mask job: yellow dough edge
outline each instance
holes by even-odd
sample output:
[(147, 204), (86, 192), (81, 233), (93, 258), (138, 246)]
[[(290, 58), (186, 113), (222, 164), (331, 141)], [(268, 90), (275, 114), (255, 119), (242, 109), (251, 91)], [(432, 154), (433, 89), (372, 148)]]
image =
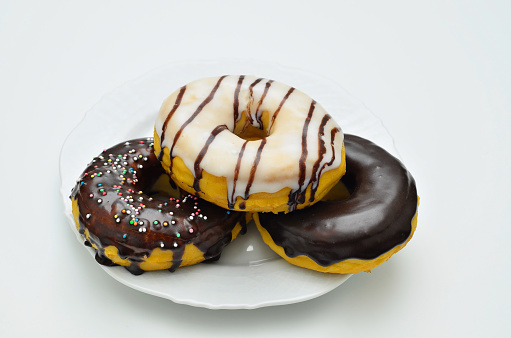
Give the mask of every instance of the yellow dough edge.
[(253, 218), (264, 242), (275, 252), (291, 264), (301, 267), (326, 273), (351, 274), (362, 272), (369, 272), (374, 268), (385, 262), (394, 254), (401, 250), (411, 239), (416, 229), (418, 216), (418, 208), (412, 220), (412, 230), (410, 235), (406, 241), (374, 259), (370, 260), (348, 259), (325, 267), (318, 264), (310, 258), (304, 255), (302, 255), (292, 258), (287, 256), (283, 248), (275, 243), (266, 229), (261, 226), (258, 216), (258, 214), (254, 214)]
[[(201, 191), (197, 193), (193, 187), (194, 179), (194, 175), (186, 166), (181, 158), (177, 156), (172, 160), (172, 173), (170, 173), (170, 150), (165, 146), (162, 161), (162, 165), (175, 183), (182, 189), (188, 192), (217, 205), (225, 209), (229, 209), (227, 195), (228, 191), (226, 178), (214, 176), (203, 170), (202, 174), (202, 178), (199, 183)], [(247, 200), (237, 197), (234, 207), (230, 210), (249, 212), (288, 212), (289, 193), (291, 192), (291, 188), (284, 188), (277, 192), (273, 193), (269, 193), (261, 192), (250, 194)], [(297, 209), (302, 209), (313, 204), (322, 199), (346, 172), (345, 153), (345, 148), (343, 143), (341, 154), (341, 164), (338, 168), (332, 169), (322, 174), (315, 195), (314, 201), (310, 202), (309, 199), (311, 194), (312, 184), (307, 187), (305, 197), (305, 203), (297, 205)], [(161, 150), (160, 139), (155, 129), (154, 136), (154, 146), (155, 154), (159, 154)], [(245, 209), (240, 208), (241, 202), (245, 203)]]
[[(159, 248), (156, 248), (152, 250), (151, 254), (140, 263), (140, 268), (145, 271), (152, 271), (170, 269), (173, 263), (173, 252), (170, 250), (163, 250)], [(180, 267), (193, 265), (201, 262), (205, 260), (204, 253), (197, 248), (194, 244), (190, 243), (185, 246), (184, 252), (180, 266)], [(117, 247), (111, 245), (104, 248), (104, 254), (114, 263), (126, 267), (132, 265), (128, 258), (123, 259), (119, 256)], [(76, 199), (72, 199), (72, 211), (76, 225), (76, 229), (79, 230), (79, 208)], [(232, 231), (232, 241), (238, 236), (243, 226), (238, 222)], [(88, 229), (85, 229), (84, 234), (85, 238), (90, 242), (90, 234)], [(246, 218), (248, 223), (252, 216), (251, 214), (247, 214)], [(94, 249), (98, 250), (96, 245), (92, 244)]]

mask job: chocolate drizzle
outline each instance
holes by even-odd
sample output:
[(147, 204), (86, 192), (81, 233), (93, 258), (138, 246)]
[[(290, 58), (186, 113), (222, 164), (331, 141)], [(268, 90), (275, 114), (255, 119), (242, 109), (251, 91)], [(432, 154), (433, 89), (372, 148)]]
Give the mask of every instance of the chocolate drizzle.
[(252, 97), (253, 97), (253, 89), (257, 84), (263, 80), (263, 78), (259, 78), (254, 81), (254, 82), (249, 85), (249, 96)]
[[(162, 129), (161, 138), (160, 142), (163, 144), (165, 138), (165, 134), (167, 129), (167, 126), (170, 120), (180, 105), (184, 94), (186, 90), (186, 86), (182, 86), (180, 90), (177, 97), (172, 109), (171, 110), (168, 114), (163, 124)], [(157, 158), (161, 161), (163, 157), (163, 146)]]
[(227, 211), (192, 195), (184, 193), (174, 197), (151, 192), (150, 187), (164, 172), (154, 152), (152, 145), (153, 138), (133, 140), (119, 144), (104, 151), (87, 166), (74, 188), (70, 197), (78, 204), (78, 230), (81, 235), (89, 234), (86, 243), (97, 248), (97, 260), (100, 264), (113, 265), (105, 253), (105, 248), (112, 246), (118, 250), (119, 257), (130, 265), (125, 268), (135, 275), (143, 272), (141, 264), (157, 249), (164, 251), (172, 251), (173, 255), (169, 271), (173, 271), (181, 265), (185, 248), (189, 244), (195, 245), (204, 255), (204, 260), (213, 259), (219, 256), (223, 247), (232, 240), (231, 232), (238, 223), (245, 227), (245, 213)]
[(245, 76), (243, 75), (242, 74), (239, 78), (234, 94), (233, 110), (234, 120), (234, 126), (237, 121), (238, 121), (239, 113), (239, 95), (241, 87), (242, 84)]
[(401, 162), (387, 152), (370, 141), (351, 135), (345, 135), (345, 141), (347, 173), (341, 180), (352, 194), (348, 199), (321, 201), (308, 208), (285, 214), (262, 213), (258, 214), (261, 225), (268, 231), (276, 245), (283, 247), (287, 257), (307, 256), (323, 267), (352, 258), (367, 260), (375, 258), (405, 242), (412, 233), (412, 220), (417, 211), (418, 197), (414, 179)]
[(211, 133), (196, 159), (194, 165), (194, 180), (193, 187), (196, 192), (200, 192), (200, 181), (202, 177), (202, 172), (201, 163), (203, 159), (207, 152), (210, 145), (218, 134), (227, 129), (227, 125), (220, 125), (215, 128)]
[(192, 115), (190, 116), (176, 133), (173, 140), (172, 145), (170, 149), (170, 155), (169, 155), (172, 160), (173, 156), (173, 151), (177, 141), (185, 128), (197, 117), (207, 104), (211, 102), (214, 98), (215, 94), (219, 87), (222, 81), (226, 76), (221, 76), (223, 77), (220, 77), (216, 84), (210, 93), (205, 99), (198, 107)]
[(331, 146), (332, 156), (330, 161), (323, 164), (323, 165), (319, 170), (319, 166), (326, 152), (326, 148), (324, 139), (324, 131), (326, 123), (331, 119), (330, 115), (326, 114), (323, 118), (320, 127), (318, 135), (318, 158), (313, 167), (311, 181), (312, 183), (311, 188), (311, 192), (310, 196), (309, 201), (314, 201), (316, 192), (318, 188), (319, 184), (319, 179), (322, 175), (323, 171), (327, 166), (331, 166), (334, 161), (335, 161), (336, 155), (334, 144), (335, 138), (340, 131), (338, 128), (333, 128), (331, 131), (330, 140), (331, 140), (330, 144)]
[(305, 201), (305, 193), (306, 189), (303, 188), (305, 180), (306, 168), (306, 162), (308, 154), (307, 141), (308, 128), (314, 111), (315, 109), (316, 101), (313, 100), (311, 103), (308, 114), (305, 120), (302, 133), (301, 152), (299, 163), (299, 169), (298, 188), (295, 190), (290, 192), (288, 202), (289, 211), (295, 210), (298, 204), (303, 204)]
[(294, 87), (291, 87), (283, 98), (278, 107), (274, 113), (272, 117), (271, 122), (268, 129), (271, 132), (275, 120), (280, 112), (281, 109), (289, 97), (295, 89)]
[(262, 120), (262, 111), (260, 111), (260, 108), (267, 94), (270, 87), (273, 82), (273, 80), (268, 80), (265, 85), (264, 91), (263, 92), (258, 102), (258, 103), (255, 114), (255, 119), (258, 123), (259, 130), (264, 128)]
[(249, 141), (245, 141), (242, 146), (240, 152), (239, 152), (234, 175), (232, 192), (230, 196), (228, 196), (228, 208), (233, 209), (235, 205), (235, 196), (236, 187), (238, 179), (240, 167), (241, 167), (241, 163), (246, 146)]
[[(248, 199), (250, 192), (251, 187), (254, 180), (256, 171), (261, 158), (261, 156), (263, 149), (266, 144), (267, 140), (266, 139), (262, 139), (257, 151), (256, 156), (254, 159), (254, 161), (250, 171), (250, 175), (247, 183), (243, 199), (245, 200)], [(245, 204), (243, 203), (244, 204), (240, 205), (240, 209), (244, 209)]]
[[(251, 110), (254, 99), (254, 87), (263, 80), (265, 79), (261, 78), (258, 78), (252, 83), (250, 85), (248, 89), (249, 91), (249, 96), (248, 101), (246, 106), (247, 110), (246, 115), (246, 120), (245, 125), (242, 129), (244, 130), (247, 126), (252, 125), (254, 125), (254, 118)], [(256, 113), (257, 115), (257, 110)]]

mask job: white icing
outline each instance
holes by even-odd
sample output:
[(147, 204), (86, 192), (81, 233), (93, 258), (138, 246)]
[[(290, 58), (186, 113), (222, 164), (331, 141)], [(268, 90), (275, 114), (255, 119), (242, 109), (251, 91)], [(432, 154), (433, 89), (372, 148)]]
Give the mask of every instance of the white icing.
[[(173, 150), (171, 156), (179, 156), (190, 171), (195, 174), (194, 163), (216, 127), (225, 124), (228, 130), (222, 131), (214, 138), (200, 164), (200, 168), (215, 176), (227, 178), (229, 201), (233, 191), (233, 184), (238, 156), (245, 140), (232, 133), (234, 129), (234, 110), (235, 94), (240, 76), (227, 76), (222, 79), (218, 77), (201, 79), (187, 84), (180, 103), (167, 124), (162, 146)], [(289, 186), (294, 192), (299, 188), (299, 164), (302, 153), (302, 134), (313, 99), (298, 90), (294, 89), (282, 106), (272, 124), (271, 122), (281, 103), (291, 87), (281, 83), (270, 81), (271, 85), (258, 110), (256, 110), (269, 80), (264, 79), (254, 86), (252, 96), (248, 87), (258, 79), (253, 76), (245, 76), (238, 95), (239, 105), (238, 120), (249, 111), (252, 117), (254, 126), (258, 126), (256, 114), (266, 110), (270, 115), (270, 128), (249, 193), (264, 192), (273, 193)], [(318, 167), (325, 172), (341, 165), (341, 154), (343, 135), (341, 129), (334, 120), (330, 119), (326, 125), (322, 137), (326, 150)], [(306, 141), (307, 149), (305, 180), (301, 189), (305, 189), (310, 182), (314, 164), (318, 160), (319, 150), (318, 134), (323, 117), (327, 114), (320, 104), (316, 103), (308, 128)], [(255, 157), (262, 140), (254, 140), (247, 143), (243, 154), (234, 192), (234, 199), (238, 196), (244, 197)], [(164, 122), (176, 103), (180, 90), (177, 90), (164, 101), (155, 124), (155, 128), (161, 140)], [(204, 105), (205, 101), (221, 79), (220, 84), (211, 101)], [(183, 127), (196, 111), (200, 111), (190, 123)], [(336, 128), (340, 129), (332, 140), (331, 131)], [(181, 130), (181, 134), (174, 145), (175, 135)], [(325, 165), (332, 160), (335, 151), (335, 160), (329, 165)]]

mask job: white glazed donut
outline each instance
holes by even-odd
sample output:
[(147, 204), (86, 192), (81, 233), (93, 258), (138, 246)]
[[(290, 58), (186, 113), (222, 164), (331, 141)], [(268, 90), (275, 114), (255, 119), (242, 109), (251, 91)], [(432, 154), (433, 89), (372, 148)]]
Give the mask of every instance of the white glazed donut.
[(321, 199), (345, 172), (343, 133), (338, 125), (316, 101), (293, 87), (270, 80), (243, 75), (205, 78), (187, 84), (169, 96), (163, 103), (155, 124), (155, 150), (165, 169), (181, 188), (225, 208), (236, 210), (268, 212), (285, 212), (303, 208)]

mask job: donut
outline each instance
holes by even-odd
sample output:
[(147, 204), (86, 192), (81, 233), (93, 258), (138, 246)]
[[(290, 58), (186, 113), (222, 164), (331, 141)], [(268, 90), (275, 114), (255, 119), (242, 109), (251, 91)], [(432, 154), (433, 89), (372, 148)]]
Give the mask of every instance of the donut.
[(76, 183), (71, 194), (72, 208), (77, 230), (85, 239), (85, 244), (96, 249), (96, 260), (103, 265), (121, 265), (133, 274), (138, 275), (146, 271), (167, 269), (172, 272), (179, 267), (195, 264), (206, 260), (211, 261), (218, 259), (223, 248), (234, 239), (246, 226), (247, 214), (223, 209), (188, 193), (172, 194), (161, 182), (169, 184), (169, 179), (154, 152), (153, 137), (124, 142), (105, 150), (90, 162)]
[(235, 76), (231, 75), (197, 80), (182, 87), (169, 96), (163, 103), (155, 123), (155, 150), (165, 169), (180, 188), (226, 209), (250, 212), (286, 212), (304, 208), (320, 200), (335, 184), (345, 172), (343, 131), (318, 102), (293, 87), (271, 80), (249, 76)]
[(369, 271), (387, 260), (407, 244), (416, 229), (419, 199), (414, 179), (401, 162), (386, 151), (368, 140), (356, 136), (345, 134), (345, 140), (347, 172), (329, 194), (323, 200), (308, 208), (285, 214), (257, 213), (253, 217), (264, 241), (278, 254), (292, 264), (302, 267), (323, 272), (347, 274)]

